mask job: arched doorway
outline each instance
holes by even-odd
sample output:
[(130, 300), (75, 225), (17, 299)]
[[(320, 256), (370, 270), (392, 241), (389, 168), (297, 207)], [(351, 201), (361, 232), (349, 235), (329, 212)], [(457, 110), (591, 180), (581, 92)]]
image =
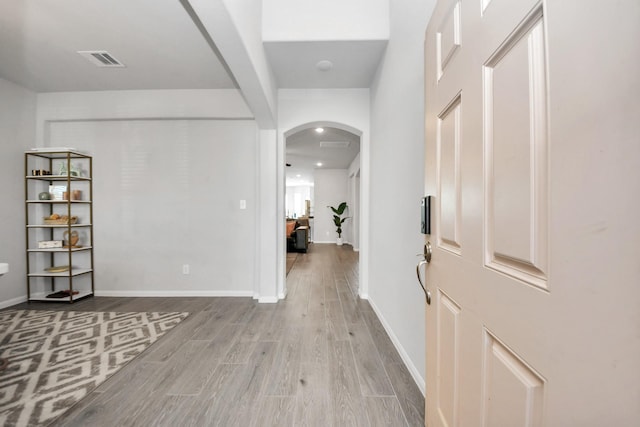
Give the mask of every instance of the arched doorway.
[[(305, 123), (287, 130), (280, 136), (279, 147), (280, 154), (278, 158), (280, 172), (279, 176), (278, 203), (281, 216), (282, 232), (278, 231), (279, 235), (279, 272), (278, 294), (281, 299), (286, 295), (286, 238), (284, 217), (293, 213), (298, 214), (301, 208), (292, 209), (291, 203), (295, 204), (295, 197), (289, 197), (289, 209), (287, 209), (287, 179), (291, 188), (298, 177), (300, 183), (308, 185), (313, 181), (313, 192), (298, 191), (299, 194), (313, 194), (311, 202), (311, 212), (304, 212), (312, 216), (312, 241), (320, 243), (335, 243), (335, 228), (332, 221), (332, 212), (326, 208), (328, 198), (326, 193), (331, 191), (331, 186), (341, 186), (342, 192), (338, 198), (331, 199), (347, 201), (351, 219), (349, 225), (343, 228), (343, 237), (356, 251), (360, 251), (362, 231), (362, 199), (366, 193), (361, 190), (362, 163), (363, 153), (368, 159), (368, 153), (363, 145), (363, 132), (346, 124), (326, 121), (315, 121)], [(322, 175), (327, 188), (323, 189), (320, 198), (316, 201), (314, 170), (316, 175)], [(335, 157), (340, 157), (341, 152), (349, 161), (336, 164)], [(333, 160), (327, 161), (320, 157), (324, 150), (325, 155), (334, 156)], [(367, 297), (361, 281), (359, 292), (360, 296)], [(287, 151), (291, 143), (296, 149)], [(313, 149), (306, 150), (312, 143)], [(361, 262), (360, 269), (364, 269)]]

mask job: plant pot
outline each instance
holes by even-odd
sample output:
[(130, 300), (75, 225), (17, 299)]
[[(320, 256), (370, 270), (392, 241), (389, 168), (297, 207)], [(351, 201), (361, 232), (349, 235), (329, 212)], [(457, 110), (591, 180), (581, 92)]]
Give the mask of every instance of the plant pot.
[(338, 246), (342, 246), (343, 244), (343, 239), (340, 237), (338, 237), (336, 241), (336, 243)]

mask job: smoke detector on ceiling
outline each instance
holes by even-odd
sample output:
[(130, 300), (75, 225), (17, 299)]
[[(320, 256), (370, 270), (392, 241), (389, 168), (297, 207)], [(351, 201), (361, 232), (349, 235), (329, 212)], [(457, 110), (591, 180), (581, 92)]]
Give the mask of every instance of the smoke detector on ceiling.
[(320, 71), (326, 72), (331, 70), (333, 68), (333, 64), (331, 61), (327, 60), (321, 60), (316, 64), (316, 68)]
[(320, 148), (348, 148), (350, 145), (350, 141), (321, 141), (319, 142)]
[(93, 64), (99, 67), (124, 67), (126, 66), (115, 58), (109, 52), (105, 51), (78, 51), (76, 52)]

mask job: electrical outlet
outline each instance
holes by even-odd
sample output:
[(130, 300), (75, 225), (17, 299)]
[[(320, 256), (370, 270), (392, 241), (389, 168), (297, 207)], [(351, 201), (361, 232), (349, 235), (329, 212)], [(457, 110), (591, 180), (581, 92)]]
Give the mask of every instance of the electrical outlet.
[(188, 264), (184, 264), (182, 267), (182, 271), (183, 275), (189, 275), (190, 273), (190, 266)]
[(244, 210), (244, 208), (245, 210), (247, 206), (246, 204), (246, 200), (240, 200), (240, 209)]

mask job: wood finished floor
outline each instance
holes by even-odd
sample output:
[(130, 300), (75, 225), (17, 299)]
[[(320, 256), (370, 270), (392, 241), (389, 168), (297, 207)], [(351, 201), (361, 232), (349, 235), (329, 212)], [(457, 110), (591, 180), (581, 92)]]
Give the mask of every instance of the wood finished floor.
[(103, 311), (189, 311), (190, 316), (158, 342), (100, 386), (52, 425), (59, 426), (353, 426), (424, 426), (424, 402), (423, 397), (368, 302), (357, 297), (358, 277), (358, 256), (347, 246), (313, 244), (307, 254), (300, 254), (287, 279), (288, 298), (276, 304), (259, 304), (249, 298), (91, 298), (71, 305), (46, 303), (21, 304), (10, 308)]

